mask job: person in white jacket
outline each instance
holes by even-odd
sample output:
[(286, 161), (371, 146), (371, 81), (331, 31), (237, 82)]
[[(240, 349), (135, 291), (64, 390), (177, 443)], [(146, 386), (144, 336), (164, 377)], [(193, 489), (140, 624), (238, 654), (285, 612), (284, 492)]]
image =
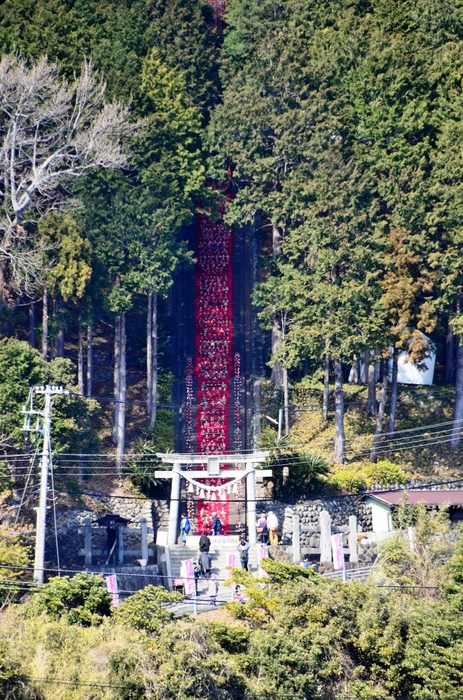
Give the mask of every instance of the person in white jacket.
[(278, 545), (278, 519), (276, 515), (271, 510), (267, 516), (267, 524), (269, 535), (270, 545)]

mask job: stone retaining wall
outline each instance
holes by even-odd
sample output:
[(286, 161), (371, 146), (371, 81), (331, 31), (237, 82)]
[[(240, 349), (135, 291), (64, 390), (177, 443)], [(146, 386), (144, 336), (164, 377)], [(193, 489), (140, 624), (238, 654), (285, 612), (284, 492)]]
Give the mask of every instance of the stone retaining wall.
[(308, 547), (315, 548), (320, 546), (320, 530), (319, 517), (322, 510), (328, 511), (332, 519), (332, 532), (347, 534), (349, 530), (349, 516), (353, 515), (357, 517), (358, 532), (370, 532), (372, 525), (371, 509), (366, 506), (359, 496), (340, 496), (326, 499), (316, 499), (299, 504), (295, 504), (290, 506), (280, 502), (265, 501), (259, 503), (258, 513), (263, 512), (267, 513), (271, 510), (278, 516), (280, 527), (280, 540), (282, 544), (288, 545), (292, 544), (293, 524), (292, 518), (294, 514), (298, 514), (300, 519), (300, 541), (302, 549)]
[[(128, 526), (138, 530), (141, 519), (146, 519), (149, 528), (154, 531), (148, 535), (149, 546), (154, 550), (155, 532), (159, 529), (167, 529), (169, 510), (167, 500), (147, 500), (124, 498), (113, 496), (100, 496), (91, 498), (96, 502), (98, 515), (93, 511), (75, 508), (57, 511), (57, 534), (60, 568), (82, 569), (84, 565), (84, 557), (79, 555), (79, 551), (84, 545), (84, 535), (78, 531), (84, 524), (85, 518), (90, 517), (93, 521), (105, 514), (117, 514), (129, 521)], [(46, 545), (46, 557), (47, 567), (57, 567), (58, 561), (56, 550), (56, 537), (52, 519), (49, 515)], [(124, 550), (141, 550), (140, 532), (129, 532), (125, 531), (124, 536)], [(107, 540), (104, 533), (94, 532), (92, 536), (92, 546), (94, 550), (101, 549)], [(127, 564), (134, 563), (139, 556), (126, 557)]]

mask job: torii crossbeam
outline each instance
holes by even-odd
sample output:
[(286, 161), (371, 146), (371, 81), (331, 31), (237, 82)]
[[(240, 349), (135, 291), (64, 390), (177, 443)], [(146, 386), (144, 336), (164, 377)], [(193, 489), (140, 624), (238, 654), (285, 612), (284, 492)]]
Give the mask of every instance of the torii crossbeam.
[[(218, 478), (223, 479), (241, 479), (246, 478), (246, 490), (247, 494), (246, 507), (249, 543), (255, 545), (257, 541), (256, 518), (256, 470), (255, 465), (263, 462), (271, 454), (268, 452), (256, 452), (251, 454), (219, 455), (198, 455), (173, 453), (169, 454), (159, 453), (155, 455), (165, 463), (172, 464), (172, 471), (155, 471), (155, 478), (160, 479), (164, 478), (171, 479), (171, 492), (168, 537), (168, 545), (176, 544), (180, 499), (181, 478), (192, 479)], [(207, 470), (183, 470), (182, 465), (207, 464)], [(272, 477), (272, 470), (258, 469), (258, 475), (262, 477)], [(244, 469), (222, 469), (223, 464), (244, 465)]]

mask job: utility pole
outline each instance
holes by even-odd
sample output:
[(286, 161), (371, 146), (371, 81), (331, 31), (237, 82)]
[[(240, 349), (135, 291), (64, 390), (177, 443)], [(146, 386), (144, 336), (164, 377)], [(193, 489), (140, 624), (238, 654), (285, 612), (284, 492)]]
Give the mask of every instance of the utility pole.
[[(59, 385), (44, 385), (32, 387), (29, 396), (30, 409), (26, 404), (23, 410), (25, 416), (24, 431), (29, 432), (37, 432), (42, 435), (41, 473), (39, 503), (37, 508), (35, 557), (34, 566), (34, 582), (40, 585), (44, 584), (44, 564), (45, 552), (48, 475), (50, 466), (51, 446), (51, 420), (52, 396), (60, 394), (69, 396), (72, 392)], [(44, 404), (41, 410), (34, 409), (33, 401), (35, 395), (44, 395)], [(34, 415), (38, 416), (35, 428), (30, 428), (30, 418)]]
[(279, 408), (278, 416), (278, 420), (275, 419), (267, 415), (265, 416), (269, 422), (270, 422), (278, 427), (278, 431), (277, 438), (278, 442), (281, 440), (282, 436), (283, 413), (283, 408)]

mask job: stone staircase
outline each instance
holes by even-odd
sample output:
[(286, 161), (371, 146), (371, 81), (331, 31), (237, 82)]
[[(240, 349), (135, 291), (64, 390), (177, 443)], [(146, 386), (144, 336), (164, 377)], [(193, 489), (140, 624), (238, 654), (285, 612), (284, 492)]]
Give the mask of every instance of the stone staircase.
[[(236, 550), (238, 542), (214, 542), (214, 540), (224, 540), (219, 537), (215, 538), (211, 537), (212, 542), (210, 550), (211, 560), (211, 573), (216, 574), (219, 584), (219, 589), (217, 597), (218, 604), (231, 600), (233, 595), (231, 587), (223, 585), (228, 575), (227, 567), (227, 554), (236, 553), (236, 566), (240, 568), (239, 554)], [(181, 564), (182, 560), (191, 559), (197, 562), (199, 555), (199, 549), (195, 542), (190, 544), (188, 541), (186, 546), (182, 545), (173, 545), (169, 547), (171, 565), (172, 579), (180, 578)], [(254, 574), (258, 574), (257, 546), (250, 546), (249, 555), (248, 570)], [(209, 581), (201, 578), (198, 582), (198, 599), (208, 599), (208, 591)], [(194, 538), (187, 538), (190, 540)]]

